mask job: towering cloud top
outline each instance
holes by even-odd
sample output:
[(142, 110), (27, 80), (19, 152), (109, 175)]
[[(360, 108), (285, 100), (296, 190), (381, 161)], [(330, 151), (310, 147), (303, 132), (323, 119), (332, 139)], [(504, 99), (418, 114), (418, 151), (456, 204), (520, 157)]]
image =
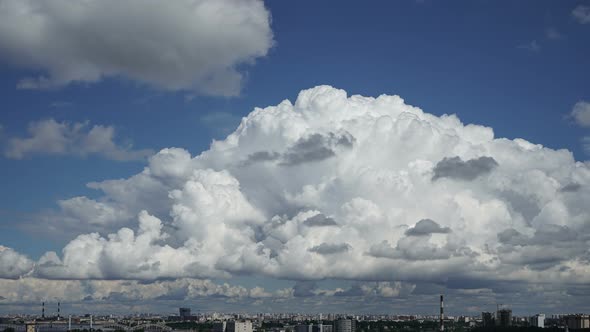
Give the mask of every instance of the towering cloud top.
[[(590, 231), (590, 170), (587, 164), (575, 161), (569, 151), (544, 148), (521, 139), (495, 139), (491, 128), (462, 124), (455, 115), (436, 116), (406, 104), (400, 97), (383, 95), (378, 97), (347, 96), (346, 92), (325, 85), (302, 91), (294, 104), (286, 100), (276, 106), (254, 109), (225, 140), (213, 142), (210, 149), (193, 158), (183, 149), (164, 149), (152, 157), (148, 166), (132, 178), (92, 183), (90, 187), (104, 192), (97, 200), (77, 197), (60, 202), (66, 222), (105, 232), (80, 235), (70, 242), (60, 255), (50, 252), (44, 255), (30, 274), (46, 278), (143, 279), (186, 277), (221, 277), (236, 274), (254, 274), (302, 280), (333, 278), (385, 281), (436, 281), (479, 279), (479, 283), (513, 280), (590, 283), (588, 243)], [(108, 218), (95, 218), (96, 211), (109, 211)], [(13, 261), (16, 253), (10, 253), (4, 261)], [(22, 272), (30, 270), (24, 262)]]

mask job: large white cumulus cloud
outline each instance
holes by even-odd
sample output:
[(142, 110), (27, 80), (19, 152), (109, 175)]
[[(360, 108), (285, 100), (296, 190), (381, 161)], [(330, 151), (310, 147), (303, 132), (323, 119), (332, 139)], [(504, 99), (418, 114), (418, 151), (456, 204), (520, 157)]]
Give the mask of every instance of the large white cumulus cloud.
[[(179, 277), (215, 277), (249, 273), (300, 280), (329, 278), (383, 281), (435, 281), (479, 280), (590, 283), (588, 242), (590, 238), (590, 170), (587, 164), (576, 162), (568, 150), (554, 150), (519, 139), (495, 138), (491, 128), (462, 124), (455, 115), (434, 116), (406, 104), (400, 97), (383, 95), (378, 97), (347, 96), (346, 92), (325, 85), (302, 91), (294, 104), (286, 100), (276, 106), (256, 109), (243, 119), (239, 127), (223, 141), (214, 141), (209, 150), (193, 158), (183, 149), (165, 149), (153, 156), (143, 172), (130, 178), (90, 184), (105, 194), (96, 200), (75, 198), (61, 205), (82, 209), (111, 211), (107, 229), (112, 230), (110, 235), (82, 234), (68, 244), (61, 254), (47, 253), (36, 265), (35, 275), (47, 278), (112, 278), (149, 279)], [(97, 222), (92, 216), (77, 221), (90, 227)]]
[(0, 278), (17, 278), (25, 274), (30, 272), (33, 268), (33, 261), (24, 255), (17, 252), (10, 248), (0, 245)]
[(177, 1), (147, 0), (120, 1), (114, 0), (50, 0), (46, 1), (24, 0), (1, 0), (0, 5), (0, 50), (3, 60), (43, 72), (43, 76), (24, 78), (19, 84), (19, 88), (54, 88), (73, 82), (95, 82), (107, 77), (121, 77), (164, 89), (175, 90), (189, 90), (207, 94), (222, 95), (234, 95), (239, 93), (243, 74), (235, 67), (253, 62), (257, 58), (265, 55), (272, 45), (272, 32), (270, 26), (270, 15), (261, 0), (183, 0)]

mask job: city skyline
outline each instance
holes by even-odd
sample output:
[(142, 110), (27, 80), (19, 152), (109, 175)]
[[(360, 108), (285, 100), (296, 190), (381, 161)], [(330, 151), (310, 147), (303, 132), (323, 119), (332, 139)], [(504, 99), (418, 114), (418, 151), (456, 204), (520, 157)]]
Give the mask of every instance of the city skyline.
[(590, 7), (586, 2), (526, 1), (376, 1), (368, 3), (341, 1), (210, 0), (148, 1), (0, 0), (0, 91), (4, 100), (0, 123), (0, 313), (36, 313), (39, 303), (61, 303), (62, 313), (174, 312), (182, 306), (205, 312), (337, 312), (437, 315), (439, 294), (445, 294), (445, 314), (477, 316), (504, 303), (517, 315), (590, 313), (590, 92), (587, 88), (590, 70)]

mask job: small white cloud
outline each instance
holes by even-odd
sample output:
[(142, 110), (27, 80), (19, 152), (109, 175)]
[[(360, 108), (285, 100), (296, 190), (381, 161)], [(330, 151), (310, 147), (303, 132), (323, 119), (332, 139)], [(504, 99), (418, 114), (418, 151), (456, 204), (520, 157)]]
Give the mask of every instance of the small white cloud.
[(586, 136), (584, 137), (583, 137), (581, 141), (582, 141), (582, 145), (584, 150), (586, 154), (590, 155), (590, 136)]
[(74, 105), (72, 102), (66, 101), (55, 101), (51, 103), (50, 106), (54, 108), (63, 108), (70, 107)]
[(590, 127), (590, 103), (585, 101), (578, 101), (574, 106), (572, 111), (570, 115), (579, 126), (584, 127)]
[(547, 38), (552, 40), (556, 40), (564, 38), (563, 37), (563, 35), (556, 29), (552, 27), (550, 27), (546, 29), (545, 33)]
[(581, 24), (586, 24), (590, 23), (590, 6), (580, 5), (579, 5), (572, 11), (572, 15), (575, 20)]
[(30, 123), (28, 129), (30, 136), (26, 138), (13, 138), (9, 140), (4, 152), (5, 157), (13, 159), (21, 159), (35, 155), (71, 155), (85, 157), (89, 155), (98, 155), (107, 159), (120, 161), (143, 160), (154, 153), (151, 149), (133, 150), (131, 145), (122, 146), (115, 143), (115, 129), (111, 126), (94, 125), (90, 128), (88, 123), (76, 123), (58, 122), (53, 119), (49, 119)]
[(533, 40), (531, 41), (517, 46), (517, 48), (533, 52), (537, 52), (541, 49), (539, 45), (536, 40)]

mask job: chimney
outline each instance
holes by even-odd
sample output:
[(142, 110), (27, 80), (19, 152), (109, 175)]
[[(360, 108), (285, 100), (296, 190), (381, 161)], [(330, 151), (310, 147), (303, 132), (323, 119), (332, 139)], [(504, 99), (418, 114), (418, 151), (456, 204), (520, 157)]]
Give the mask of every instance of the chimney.
[(443, 295), (441, 295), (440, 298), (440, 332), (444, 332), (444, 310)]

